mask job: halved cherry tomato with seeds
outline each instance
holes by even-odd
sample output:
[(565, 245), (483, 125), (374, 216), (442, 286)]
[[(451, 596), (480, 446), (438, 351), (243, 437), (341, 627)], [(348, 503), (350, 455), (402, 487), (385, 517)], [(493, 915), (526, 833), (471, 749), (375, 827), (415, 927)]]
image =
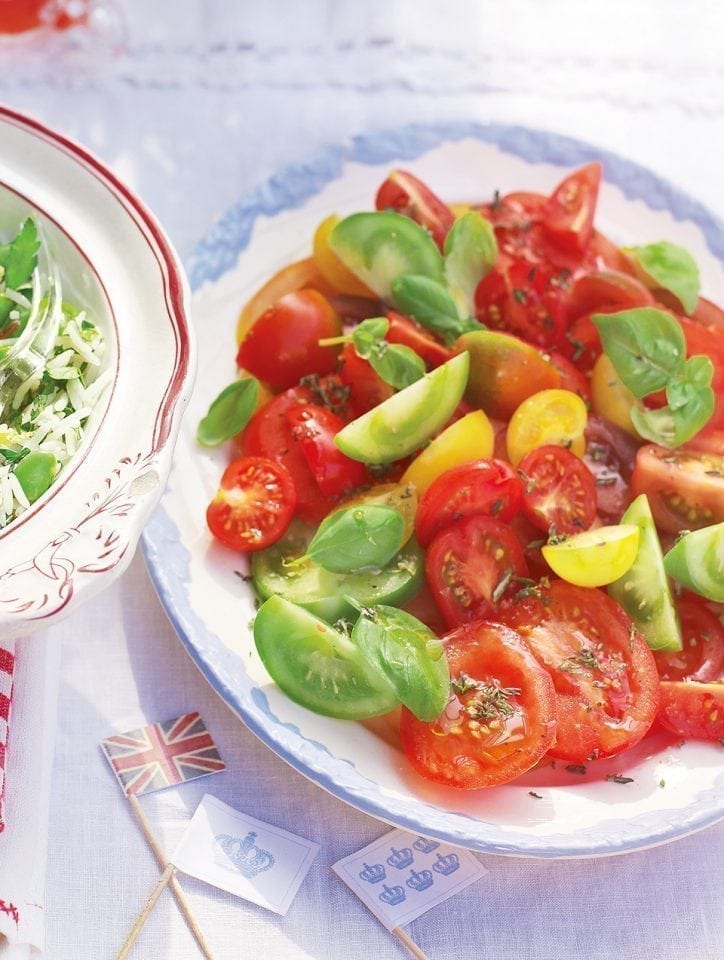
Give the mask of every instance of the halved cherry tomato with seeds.
[(475, 789), (505, 783), (530, 769), (551, 747), (555, 739), (554, 694), (550, 676), (538, 664), (526, 645), (514, 631), (498, 623), (479, 621), (459, 628), (443, 638), (452, 682), (452, 695), (445, 710), (437, 721), (425, 724), (403, 707), (400, 732), (403, 749), (413, 767), (426, 778), (452, 787)]
[(517, 590), (514, 577), (527, 577), (528, 571), (521, 545), (508, 525), (484, 516), (472, 516), (452, 526), (444, 528), (430, 543), (426, 556), (426, 570), (427, 580), (436, 602), (448, 625), (452, 627), (475, 620), (496, 616), (502, 603)]
[(535, 527), (546, 533), (553, 529), (559, 534), (574, 534), (589, 529), (596, 518), (596, 488), (594, 478), (582, 460), (561, 446), (547, 445), (529, 452), (519, 464), (518, 471), (523, 483), (523, 509), (526, 516)]
[(634, 495), (646, 492), (657, 526), (663, 531), (676, 534), (684, 530), (694, 530), (724, 521), (724, 456), (711, 453), (680, 449), (672, 450), (652, 444), (639, 448), (630, 484)]
[(557, 741), (550, 751), (551, 756), (579, 763), (599, 757), (613, 756), (638, 742), (652, 725), (659, 702), (659, 680), (652, 652), (619, 605), (600, 590), (575, 586), (555, 579), (548, 586), (541, 584), (536, 594), (507, 607), (504, 612), (505, 621), (522, 635), (539, 661), (551, 674), (556, 691)]
[(394, 170), (379, 188), (376, 196), (375, 205), (377, 210), (390, 209), (409, 217), (428, 230), (437, 244), (442, 249), (444, 240), (455, 219), (454, 215), (450, 208), (421, 181), (411, 173), (401, 170)]
[(657, 717), (660, 724), (679, 737), (719, 741), (724, 738), (724, 683), (704, 683), (684, 681), (662, 681), (660, 685), (660, 695), (661, 701)]
[(704, 606), (700, 598), (692, 594), (684, 594), (676, 603), (680, 618), (683, 644), (682, 650), (670, 652), (658, 651), (654, 654), (660, 678), (667, 681), (680, 681), (687, 680), (701, 682), (724, 681), (724, 626), (715, 614)]
[(596, 162), (583, 167), (565, 178), (556, 188), (547, 202), (543, 218), (543, 225), (547, 235), (555, 244), (565, 251), (576, 253), (584, 253), (593, 235), (593, 222), (602, 174), (602, 165)]
[(453, 526), (471, 516), (486, 516), (504, 523), (510, 520), (522, 506), (524, 486), (509, 463), (499, 460), (482, 459), (453, 467), (434, 480), (420, 499), (415, 522), (416, 536), (421, 546), (426, 547), (439, 532), (449, 526)]
[(272, 544), (281, 537), (292, 519), (296, 502), (296, 495), (292, 477), (283, 465), (264, 458), (244, 457), (231, 462), (222, 475), (218, 492), (207, 508), (207, 523), (214, 536), (228, 547), (243, 552), (258, 551)]

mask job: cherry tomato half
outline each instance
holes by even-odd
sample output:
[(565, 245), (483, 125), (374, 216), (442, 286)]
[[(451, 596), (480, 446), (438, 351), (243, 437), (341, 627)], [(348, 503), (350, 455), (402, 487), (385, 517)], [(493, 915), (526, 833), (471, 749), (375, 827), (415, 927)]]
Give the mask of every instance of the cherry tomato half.
[(716, 615), (705, 606), (701, 598), (685, 594), (676, 602), (680, 618), (683, 642), (682, 650), (669, 652), (659, 651), (654, 654), (660, 678), (666, 681), (680, 681), (687, 680), (705, 682), (724, 680), (724, 627)]
[(523, 482), (523, 509), (528, 519), (540, 530), (548, 533), (553, 527), (558, 534), (574, 534), (589, 529), (596, 518), (596, 487), (594, 477), (581, 459), (562, 447), (555, 445), (547, 445), (531, 451), (519, 464), (518, 470)]
[(703, 683), (684, 681), (661, 681), (660, 692), (661, 701), (657, 717), (659, 723), (671, 732), (680, 737), (721, 741), (724, 736), (724, 683)]
[(404, 345), (415, 351), (425, 362), (429, 368), (436, 367), (450, 359), (453, 355), (452, 351), (437, 340), (413, 321), (405, 316), (394, 311), (389, 311), (386, 315), (389, 324), (389, 328), (385, 338), (388, 342)]
[(441, 250), (446, 236), (455, 219), (454, 214), (446, 204), (433, 193), (431, 189), (411, 173), (401, 170), (394, 170), (378, 189), (375, 203), (377, 211), (390, 209), (409, 217), (428, 230)]
[(506, 608), (505, 618), (524, 638), (541, 664), (551, 673), (556, 691), (557, 742), (550, 752), (553, 756), (579, 763), (595, 758), (615, 755), (638, 742), (649, 729), (655, 717), (659, 699), (659, 680), (653, 655), (642, 636), (633, 629), (631, 621), (618, 604), (600, 590), (575, 586), (559, 580), (539, 588), (537, 596), (530, 596)]
[(598, 516), (605, 523), (617, 523), (633, 498), (629, 485), (637, 450), (639, 445), (627, 432), (604, 418), (596, 415), (590, 415), (585, 430), (586, 450), (583, 458), (586, 465), (595, 478)]
[(251, 552), (263, 549), (280, 538), (290, 523), (296, 503), (296, 493), (291, 475), (283, 465), (265, 458), (255, 457), (244, 457), (233, 461), (223, 473), (218, 492), (207, 508), (207, 523), (214, 536), (223, 543), (235, 550)]
[(448, 625), (453, 627), (476, 620), (495, 616), (502, 602), (507, 600), (517, 588), (512, 578), (527, 576), (528, 570), (521, 545), (508, 525), (484, 516), (472, 516), (454, 525), (444, 528), (431, 542), (426, 555), (426, 572), (428, 584), (439, 608)]
[(292, 440), (297, 443), (316, 481), (325, 497), (337, 497), (349, 493), (364, 484), (368, 475), (363, 464), (346, 456), (335, 446), (334, 437), (342, 428), (345, 422), (341, 417), (324, 407), (314, 404), (296, 404), (287, 408), (284, 414), (291, 428)]
[(585, 252), (593, 233), (593, 222), (602, 174), (601, 163), (591, 163), (566, 177), (553, 192), (546, 205), (543, 221), (545, 231), (549, 238), (564, 251), (578, 253)]
[(338, 336), (342, 329), (340, 319), (326, 298), (316, 290), (304, 289), (285, 295), (256, 319), (240, 345), (237, 356), (237, 365), (252, 373), (275, 390), (284, 390), (297, 384), (302, 377), (311, 374), (327, 375), (335, 369), (339, 352), (339, 346), (319, 346), (319, 340)]
[(421, 546), (426, 547), (441, 530), (457, 524), (471, 516), (486, 516), (504, 523), (509, 521), (521, 507), (523, 499), (523, 485), (511, 466), (502, 460), (482, 459), (452, 467), (436, 478), (421, 497), (416, 516), (415, 526), (417, 539)]
[(445, 710), (437, 721), (425, 724), (403, 707), (400, 734), (404, 751), (414, 769), (425, 778), (454, 787), (473, 789), (505, 783), (530, 769), (552, 745), (555, 735), (553, 684), (547, 672), (540, 667), (526, 645), (514, 631), (496, 623), (480, 621), (458, 628), (444, 639), (453, 692)]
[(574, 282), (567, 297), (566, 307), (569, 320), (574, 321), (583, 316), (595, 313), (608, 313), (641, 306), (652, 306), (655, 302), (652, 294), (644, 285), (630, 275), (615, 270), (585, 273)]
[(661, 530), (671, 533), (697, 529), (724, 521), (724, 456), (705, 452), (669, 449), (651, 444), (639, 448), (631, 481), (634, 494), (646, 493), (657, 525)]

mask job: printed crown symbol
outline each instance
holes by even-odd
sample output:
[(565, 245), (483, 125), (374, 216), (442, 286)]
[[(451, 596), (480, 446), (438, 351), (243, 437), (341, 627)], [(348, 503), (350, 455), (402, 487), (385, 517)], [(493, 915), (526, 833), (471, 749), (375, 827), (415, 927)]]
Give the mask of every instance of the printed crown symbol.
[(423, 853), (430, 853), (441, 845), (437, 842), (423, 837), (419, 837), (413, 842), (413, 847), (417, 850)]
[(381, 864), (370, 865), (365, 862), (364, 864), (364, 868), (359, 874), (360, 878), (363, 880), (373, 884), (385, 879), (386, 873), (384, 866)]
[(407, 886), (414, 890), (420, 892), (425, 890), (432, 886), (433, 882), (433, 877), (431, 871), (425, 869), (419, 872), (414, 870), (410, 870), (410, 877), (406, 882)]
[(216, 851), (215, 856), (217, 863), (229, 869), (230, 865), (247, 878), (251, 878), (271, 868), (275, 862), (273, 854), (255, 844), (256, 832), (251, 831), (242, 839), (233, 837), (225, 834), (216, 836), (215, 841), (219, 850)]
[(397, 905), (406, 899), (406, 895), (403, 887), (398, 885), (392, 886), (385, 884), (383, 891), (379, 896), (379, 899), (386, 904), (393, 906)]
[(392, 846), (392, 854), (386, 859), (389, 865), (398, 869), (403, 869), (411, 865), (414, 861), (414, 857), (410, 848), (405, 848), (397, 849)]
[(432, 866), (432, 869), (441, 875), (446, 876), (456, 871), (460, 866), (459, 857), (453, 853), (445, 856), (438, 853), (436, 861)]

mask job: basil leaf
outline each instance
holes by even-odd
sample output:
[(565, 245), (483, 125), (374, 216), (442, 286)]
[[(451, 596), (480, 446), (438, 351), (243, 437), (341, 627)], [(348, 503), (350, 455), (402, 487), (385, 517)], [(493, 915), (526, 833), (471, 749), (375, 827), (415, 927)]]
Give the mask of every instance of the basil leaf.
[(0, 263), (4, 268), (5, 272), (4, 279), (7, 286), (11, 289), (15, 290), (29, 280), (37, 265), (37, 252), (40, 246), (36, 227), (32, 219), (27, 219), (23, 224), (19, 233), (12, 242), (0, 247)]
[(596, 314), (591, 317), (600, 334), (603, 347), (623, 383), (637, 399), (666, 387), (671, 377), (677, 375), (683, 368), (686, 355), (686, 344), (681, 326), (670, 314), (654, 308), (644, 307), (607, 314)]
[(672, 448), (676, 446), (676, 425), (673, 414), (669, 407), (665, 407), (657, 409), (650, 409), (637, 406), (631, 408), (630, 414), (632, 422), (636, 430), (642, 438), (662, 446)]
[(384, 341), (378, 344), (378, 349), (371, 353), (368, 358), (370, 364), (378, 375), (397, 390), (401, 390), (420, 379), (426, 372), (425, 364), (421, 357), (411, 348), (400, 344), (389, 344)]
[(379, 341), (383, 339), (389, 330), (389, 322), (384, 316), (365, 320), (358, 324), (351, 334), (351, 339), (356, 352), (361, 358), (369, 359), (377, 346)]
[(492, 225), (477, 211), (470, 210), (454, 222), (444, 241), (444, 273), (448, 286), (456, 300), (462, 315), (475, 316), (475, 291), (481, 279), (489, 273), (495, 262), (498, 252), (497, 242)]
[(406, 275), (399, 278), (392, 283), (392, 300), (396, 308), (416, 321), (441, 336), (447, 345), (452, 345), (462, 333), (475, 329), (484, 329), (483, 325), (474, 320), (460, 318), (454, 298), (442, 284), (422, 275)]
[(687, 314), (691, 314), (695, 309), (700, 289), (700, 277), (697, 264), (687, 250), (675, 244), (665, 241), (644, 245), (625, 248), (624, 252), (633, 258), (637, 266), (655, 286), (663, 288), (672, 293), (680, 302)]
[(404, 530), (404, 521), (401, 514), (393, 508), (379, 505), (360, 504), (338, 510), (324, 519), (309, 544), (305, 556), (299, 560), (310, 558), (332, 573), (347, 573), (367, 568), (378, 569), (384, 567), (401, 548)]
[(697, 355), (686, 361), (681, 375), (672, 379), (666, 386), (668, 405), (662, 408), (651, 410), (641, 407), (632, 408), (631, 413), (632, 422), (642, 437), (663, 446), (677, 447), (691, 439), (706, 423), (714, 412), (715, 396), (710, 386), (713, 375), (713, 365), (708, 357)]
[(244, 429), (253, 414), (258, 399), (259, 383), (255, 377), (245, 377), (234, 382), (225, 388), (211, 404), (206, 415), (200, 422), (197, 429), (197, 441), (203, 446), (214, 447), (230, 439)]
[(26, 447), (22, 447), (18, 452), (11, 449), (0, 448), (0, 454), (4, 459), (6, 463), (17, 463), (30, 453), (30, 449)]
[(373, 668), (392, 685), (400, 701), (420, 720), (430, 723), (438, 718), (447, 704), (450, 692), (449, 671), (442, 642), (426, 625), (409, 614), (395, 607), (383, 605), (363, 609), (352, 631), (351, 638)]

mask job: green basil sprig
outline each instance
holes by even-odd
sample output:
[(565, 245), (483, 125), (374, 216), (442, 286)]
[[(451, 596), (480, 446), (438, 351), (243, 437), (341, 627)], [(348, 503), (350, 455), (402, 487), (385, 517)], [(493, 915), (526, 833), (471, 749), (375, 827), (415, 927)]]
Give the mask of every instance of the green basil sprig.
[(200, 422), (197, 429), (197, 441), (203, 446), (214, 447), (230, 439), (244, 429), (251, 417), (257, 404), (259, 389), (259, 381), (250, 375), (232, 383), (221, 392), (211, 404), (206, 415)]
[(427, 626), (413, 616), (393, 606), (379, 605), (371, 608), (363, 608), (350, 637), (373, 668), (392, 685), (400, 701), (420, 720), (430, 723), (438, 718), (447, 704), (450, 692), (449, 670), (442, 642)]
[(369, 504), (359, 504), (337, 510), (324, 519), (307, 547), (305, 555), (291, 562), (290, 567), (310, 559), (333, 573), (349, 573), (364, 569), (379, 569), (385, 566), (401, 548), (404, 531), (404, 521), (400, 512), (391, 507)]
[(397, 278), (392, 285), (392, 299), (395, 307), (441, 337), (449, 347), (464, 333), (473, 330), (484, 329), (484, 326), (472, 318), (460, 316), (456, 302), (451, 293), (442, 283), (421, 275), (408, 274)]
[(607, 314), (595, 314), (592, 319), (600, 334), (603, 347), (622, 382), (638, 400), (661, 390), (666, 392), (667, 405), (657, 409), (647, 409), (642, 406), (634, 407), (631, 412), (632, 423), (643, 438), (667, 447), (677, 447), (693, 437), (709, 420), (714, 410), (715, 398), (711, 386), (713, 366), (709, 358), (702, 355), (686, 358), (686, 342), (681, 326), (670, 314), (654, 308), (644, 307)]
[(642, 246), (624, 247), (624, 252), (630, 257), (648, 285), (665, 289), (672, 293), (679, 301), (687, 314), (691, 314), (695, 310), (700, 288), (700, 276), (696, 262), (686, 249), (667, 241), (663, 241)]
[(352, 342), (358, 356), (368, 361), (378, 375), (397, 390), (401, 390), (420, 379), (426, 372), (424, 361), (413, 349), (401, 344), (389, 343), (385, 338), (389, 328), (389, 321), (384, 317), (376, 317), (362, 321), (346, 336), (324, 339), (319, 341), (321, 346)]
[(498, 254), (498, 247), (492, 224), (477, 211), (470, 210), (455, 221), (444, 240), (444, 273), (447, 284), (457, 303), (461, 317), (475, 315), (475, 292), (479, 283), (492, 269)]

